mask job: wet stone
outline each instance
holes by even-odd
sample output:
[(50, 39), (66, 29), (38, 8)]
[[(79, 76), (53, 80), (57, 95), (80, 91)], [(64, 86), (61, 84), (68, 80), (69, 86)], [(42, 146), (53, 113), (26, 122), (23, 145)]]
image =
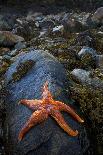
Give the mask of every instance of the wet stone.
[[(43, 124), (39, 124), (31, 129), (25, 136), (23, 140), (18, 143), (18, 135), (22, 127), (32, 113), (32, 111), (26, 107), (22, 105), (18, 105), (19, 101), (24, 98), (31, 99), (35, 98), (37, 99), (41, 98), (41, 89), (46, 80), (49, 82), (49, 88), (55, 98), (56, 99), (70, 104), (70, 102), (80, 116), (81, 115), (80, 108), (73, 102), (71, 102), (69, 96), (67, 95), (67, 91), (69, 87), (70, 83), (67, 79), (65, 71), (62, 65), (50, 54), (41, 50), (31, 50), (31, 51), (20, 56), (16, 60), (11, 66), (6, 73), (6, 90), (9, 92), (6, 97), (6, 118), (4, 128), (5, 141), (6, 145), (5, 146), (5, 150), (11, 155), (34, 155), (38, 154), (40, 155), (44, 154), (46, 155), (50, 154), (61, 155), (67, 154), (74, 155), (89, 155), (91, 151), (89, 150), (90, 145), (90, 141), (88, 138), (86, 128), (82, 125), (78, 123), (74, 120), (67, 114), (63, 114), (66, 121), (73, 129), (77, 129), (79, 131), (79, 135), (76, 137), (71, 137), (60, 128), (53, 119), (49, 117)], [(29, 61), (33, 61), (35, 62), (22, 77), (18, 80), (12, 82), (14, 74), (21, 72), (20, 68), (21, 64), (26, 64), (24, 63)], [(26, 67), (22, 65), (22, 70)]]

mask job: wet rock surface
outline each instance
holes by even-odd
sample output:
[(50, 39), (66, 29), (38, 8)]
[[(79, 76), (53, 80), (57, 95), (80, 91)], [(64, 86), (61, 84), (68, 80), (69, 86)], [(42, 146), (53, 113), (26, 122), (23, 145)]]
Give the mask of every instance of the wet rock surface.
[[(21, 142), (18, 142), (18, 136), (19, 132), (23, 125), (27, 120), (30, 116), (32, 112), (28, 108), (18, 104), (19, 101), (24, 98), (30, 99), (35, 98), (41, 98), (41, 89), (45, 81), (49, 81), (49, 88), (56, 99), (60, 100), (68, 104), (70, 100), (66, 94), (66, 89), (68, 89), (69, 83), (67, 80), (66, 75), (64, 69), (60, 63), (51, 55), (43, 51), (32, 50), (28, 53), (18, 57), (17, 61), (11, 65), (6, 74), (6, 86), (8, 93), (6, 101), (6, 110), (7, 114), (4, 128), (4, 134), (6, 137), (6, 148), (7, 154), (14, 155), (27, 154), (25, 155), (40, 154), (52, 154), (61, 155), (70, 153), (72, 155), (86, 154), (90, 154), (89, 146), (90, 148), (90, 142), (87, 136), (86, 129), (81, 125), (76, 122), (69, 116), (65, 114), (64, 116), (66, 121), (75, 129), (79, 129), (79, 135), (76, 137), (72, 137), (63, 132), (57, 124), (50, 118), (42, 124), (38, 125), (34, 127), (29, 131)], [(18, 66), (21, 67), (21, 63), (28, 62), (33, 61), (35, 62), (27, 72), (22, 77), (15, 81), (14, 74), (21, 71), (17, 70)], [(74, 106), (76, 110), (80, 113), (78, 108), (75, 107), (75, 102), (71, 105)], [(25, 69), (25, 65), (22, 69), (23, 70)]]

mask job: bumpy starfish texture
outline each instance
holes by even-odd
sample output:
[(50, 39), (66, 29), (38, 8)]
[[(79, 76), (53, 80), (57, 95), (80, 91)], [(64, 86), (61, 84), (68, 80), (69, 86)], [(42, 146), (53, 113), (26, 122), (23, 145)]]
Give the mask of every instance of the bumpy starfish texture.
[(49, 115), (53, 117), (63, 130), (69, 134), (71, 136), (77, 136), (78, 132), (76, 129), (76, 131), (72, 130), (69, 126), (65, 121), (60, 111), (64, 111), (69, 113), (72, 116), (79, 122), (81, 123), (85, 121), (83, 120), (76, 114), (72, 108), (65, 104), (59, 101), (55, 101), (53, 98), (51, 93), (48, 88), (48, 82), (45, 82), (44, 87), (43, 85), (42, 99), (40, 100), (35, 100), (37, 99), (31, 100), (24, 99), (19, 102), (20, 103), (28, 107), (32, 110), (34, 111), (30, 118), (29, 119), (23, 127), (20, 132), (18, 138), (19, 141), (21, 141), (25, 135), (31, 128), (37, 124), (42, 122), (47, 119)]

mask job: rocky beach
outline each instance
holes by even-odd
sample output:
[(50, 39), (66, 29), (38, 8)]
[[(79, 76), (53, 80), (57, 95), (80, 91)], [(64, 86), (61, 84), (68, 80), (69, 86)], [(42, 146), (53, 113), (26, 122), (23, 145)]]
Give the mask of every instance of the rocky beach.
[[(69, 155), (103, 155), (103, 77), (103, 4), (102, 0), (87, 0), (84, 2), (81, 0), (66, 0), (62, 1), (54, 0), (42, 0), (41, 2), (36, 0), (27, 0), (23, 1), (17, 0), (13, 1), (9, 0), (0, 1), (0, 155)], [(24, 140), (18, 143), (17, 139), (18, 133), (23, 124), (31, 114), (31, 111), (22, 105), (18, 106), (18, 102), (23, 98), (30, 99), (37, 98), (38, 100), (41, 96), (41, 89), (46, 80), (49, 82), (49, 88), (52, 93), (54, 98), (72, 106), (78, 114), (84, 118), (85, 122), (81, 124), (78, 123), (65, 113), (62, 114), (69, 125), (80, 132), (77, 137), (70, 137), (53, 121), (51, 117), (45, 122), (34, 127), (28, 133)]]

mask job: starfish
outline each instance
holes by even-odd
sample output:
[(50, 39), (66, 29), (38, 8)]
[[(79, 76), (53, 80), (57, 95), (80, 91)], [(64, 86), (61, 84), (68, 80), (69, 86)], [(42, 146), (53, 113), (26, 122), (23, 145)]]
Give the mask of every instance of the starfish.
[(32, 110), (33, 110), (33, 113), (21, 130), (18, 137), (18, 140), (21, 141), (25, 135), (31, 128), (37, 124), (42, 122), (46, 120), (47, 119), (49, 115), (53, 117), (62, 129), (66, 132), (71, 136), (77, 136), (78, 132), (77, 130), (73, 131), (65, 121), (60, 111), (64, 111), (69, 113), (72, 116), (79, 122), (81, 123), (85, 121), (79, 117), (74, 111), (71, 107), (63, 103), (64, 102), (56, 101), (54, 100), (52, 95), (48, 88), (48, 81), (46, 81), (43, 87), (42, 95), (42, 99), (38, 100), (36, 99), (32, 100), (22, 99), (19, 103), (24, 105), (28, 107)]

